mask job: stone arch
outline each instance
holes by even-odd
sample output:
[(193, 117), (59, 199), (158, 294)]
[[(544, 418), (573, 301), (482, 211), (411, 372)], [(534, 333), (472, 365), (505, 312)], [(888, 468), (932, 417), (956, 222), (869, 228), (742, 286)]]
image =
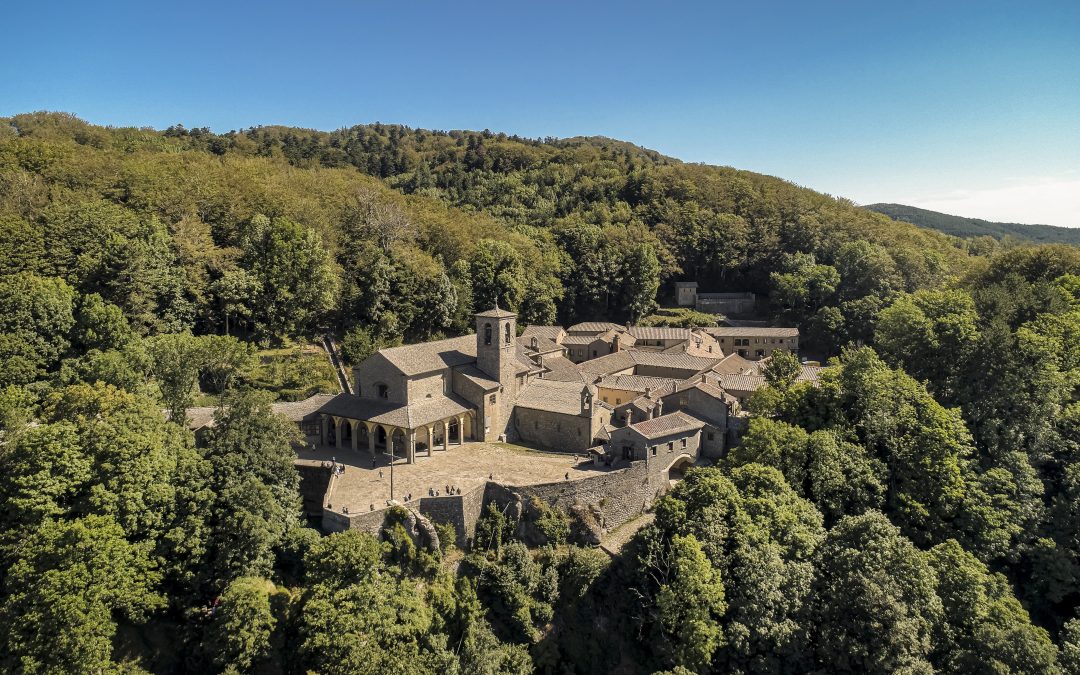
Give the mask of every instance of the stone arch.
[(694, 463), (693, 457), (687, 454), (681, 454), (674, 459), (668, 466), (666, 470), (667, 474), (668, 480), (673, 482), (680, 480), (684, 477), (686, 471), (690, 469)]

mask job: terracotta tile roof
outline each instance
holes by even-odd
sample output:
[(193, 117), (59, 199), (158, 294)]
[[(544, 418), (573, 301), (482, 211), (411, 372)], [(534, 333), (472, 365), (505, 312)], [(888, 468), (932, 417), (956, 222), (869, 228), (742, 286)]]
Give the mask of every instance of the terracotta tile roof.
[[(520, 393), (514, 405), (518, 407), (570, 415), (579, 415), (581, 411), (581, 392), (585, 385), (580, 382), (567, 382), (545, 379), (531, 381)], [(590, 386), (591, 395), (595, 396), (595, 390)]]
[(379, 350), (379, 354), (406, 375), (415, 375), (476, 362), (476, 334)]
[(704, 422), (680, 411), (675, 412), (633, 424), (629, 427), (646, 438), (652, 439), (699, 430), (705, 426)]
[(743, 327), (722, 326), (718, 327), (709, 327), (703, 328), (704, 331), (716, 337), (777, 337), (790, 338), (799, 336), (799, 332), (798, 328), (790, 327)]

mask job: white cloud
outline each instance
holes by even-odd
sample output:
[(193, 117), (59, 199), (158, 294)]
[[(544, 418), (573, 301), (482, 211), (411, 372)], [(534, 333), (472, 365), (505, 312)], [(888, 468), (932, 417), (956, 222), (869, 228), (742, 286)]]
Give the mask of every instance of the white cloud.
[(1072, 176), (1062, 177), (1051, 177), (1016, 179), (998, 187), (970, 190), (958, 190), (946, 194), (911, 199), (900, 203), (954, 215), (977, 218), (991, 221), (1080, 227), (1080, 177)]

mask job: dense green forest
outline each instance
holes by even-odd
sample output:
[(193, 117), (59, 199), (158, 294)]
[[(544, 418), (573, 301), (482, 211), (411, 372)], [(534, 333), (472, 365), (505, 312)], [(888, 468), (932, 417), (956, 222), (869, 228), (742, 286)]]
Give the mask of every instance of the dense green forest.
[[(487, 132), (440, 132), (377, 124), (330, 132), (268, 127), (217, 135), (204, 129), (117, 129), (92, 126), (69, 115), (36, 113), (0, 120), (0, 668), (6, 672), (541, 673), (1080, 673), (1080, 248), (954, 238), (902, 223), (778, 179), (729, 168), (687, 164), (608, 138), (530, 140)], [(418, 548), (393, 518), (380, 539), (353, 532), (322, 537), (301, 520), (290, 425), (273, 415), (254, 362), (255, 349), (328, 333), (338, 335), (354, 361), (382, 345), (467, 332), (473, 311), (499, 301), (528, 323), (637, 319), (654, 311), (675, 279), (697, 279), (705, 290), (750, 290), (768, 296), (774, 321), (799, 325), (808, 350), (833, 359), (817, 387), (776, 372), (754, 399), (744, 441), (713, 467), (693, 469), (655, 508), (655, 518), (616, 556), (578, 545), (573, 515), (536, 506), (522, 523), (490, 510), (470, 550)], [(215, 425), (199, 447), (181, 421), (197, 396), (221, 402)]]
[(866, 205), (862, 208), (886, 215), (896, 220), (907, 222), (926, 228), (937, 230), (953, 236), (968, 238), (988, 236), (997, 239), (1008, 237), (1019, 239), (1027, 242), (1080, 244), (1080, 229), (1046, 225), (993, 222), (980, 219), (956, 216), (905, 205), (881, 203)]

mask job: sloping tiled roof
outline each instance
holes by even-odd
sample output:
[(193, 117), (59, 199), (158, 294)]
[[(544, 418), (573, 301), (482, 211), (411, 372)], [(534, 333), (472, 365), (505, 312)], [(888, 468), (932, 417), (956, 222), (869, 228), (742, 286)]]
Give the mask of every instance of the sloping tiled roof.
[(321, 407), (319, 412), (331, 415), (409, 429), (414, 429), (449, 417), (465, 414), (473, 408), (467, 402), (454, 394), (423, 399), (416, 403), (406, 405), (375, 399), (368, 399), (348, 394), (339, 394)]
[(726, 356), (719, 362), (712, 366), (711, 370), (716, 373), (723, 374), (743, 374), (756, 372), (755, 362), (747, 360), (735, 353), (733, 353)]
[(606, 375), (633, 368), (636, 362), (632, 352), (624, 350), (582, 362), (579, 367), (582, 372), (594, 375)]
[(622, 325), (609, 322), (583, 322), (569, 327), (565, 330), (570, 334), (579, 333), (588, 333), (597, 334), (612, 329), (618, 330), (624, 328)]
[(587, 334), (589, 335), (581, 334), (576, 335), (568, 335), (562, 339), (562, 344), (568, 346), (577, 346), (588, 345), (597, 339), (597, 335)]
[(488, 391), (499, 388), (500, 384), (497, 380), (493, 379), (481, 370), (474, 364), (468, 364), (456, 368), (456, 371), (468, 380), (481, 387), (484, 391)]
[[(523, 336), (517, 337), (517, 343), (530, 352), (541, 353), (562, 352), (563, 347), (553, 339), (547, 337), (533, 336)], [(536, 342), (535, 348), (533, 345), (534, 338)]]
[(798, 328), (790, 327), (743, 327), (722, 326), (718, 327), (709, 327), (703, 328), (704, 331), (716, 337), (781, 337), (785, 338), (798, 337), (799, 333)]
[(681, 412), (681, 410), (637, 423), (630, 425), (632, 429), (646, 438), (650, 439), (698, 430), (705, 426), (704, 422)]
[(561, 326), (531, 325), (524, 328), (521, 337), (526, 338), (536, 337), (549, 339), (557, 342), (566, 332)]
[(545, 379), (538, 379), (531, 382), (522, 390), (515, 402), (515, 406), (524, 408), (571, 415), (579, 415), (581, 411), (581, 392), (585, 385), (580, 382), (567, 382)]
[(629, 328), (629, 332), (635, 339), (642, 340), (685, 340), (690, 338), (691, 332), (689, 328), (666, 327), (633, 326)]
[(610, 375), (604, 377), (598, 382), (598, 386), (607, 388), (638, 392), (645, 392), (647, 389), (658, 390), (673, 383), (673, 379), (669, 378), (647, 376), (629, 375)]
[(693, 356), (683, 353), (664, 353), (633, 350), (629, 351), (636, 364), (659, 367), (665, 367), (688, 370), (699, 371), (709, 368), (721, 360), (720, 356), (712, 358)]
[(476, 361), (476, 334), (379, 350), (378, 354), (385, 358), (405, 375), (415, 375), (474, 362)]
[(767, 384), (764, 376), (756, 375), (726, 374), (720, 374), (719, 381), (721, 386), (724, 390), (740, 392), (753, 392)]
[(542, 379), (571, 382), (582, 384), (586, 381), (585, 377), (576, 364), (564, 357), (559, 356), (557, 357), (547, 357), (543, 358), (543, 367), (548, 371), (542, 375)]

